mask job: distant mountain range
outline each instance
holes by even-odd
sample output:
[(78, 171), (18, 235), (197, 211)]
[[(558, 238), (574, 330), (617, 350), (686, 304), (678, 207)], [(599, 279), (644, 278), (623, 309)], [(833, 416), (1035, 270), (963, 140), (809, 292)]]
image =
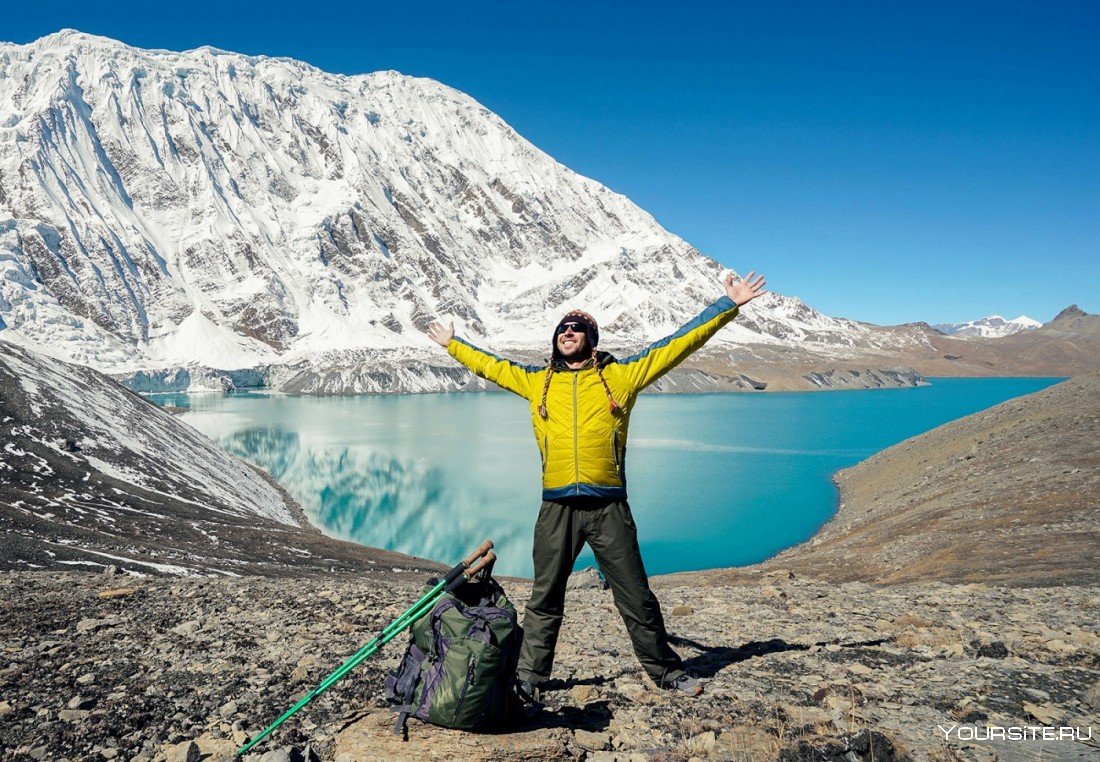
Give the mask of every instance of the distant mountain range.
[(1039, 327), (1043, 323), (1026, 316), (1022, 316), (1009, 320), (997, 315), (992, 315), (980, 319), (961, 323), (939, 323), (931, 327), (942, 333), (960, 338), (976, 337), (995, 338), (1006, 336), (1026, 330), (1031, 330)]

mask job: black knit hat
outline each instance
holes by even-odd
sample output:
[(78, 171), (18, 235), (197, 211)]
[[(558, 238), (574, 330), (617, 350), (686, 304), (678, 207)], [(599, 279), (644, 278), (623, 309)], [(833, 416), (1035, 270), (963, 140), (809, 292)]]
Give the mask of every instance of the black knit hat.
[(561, 355), (557, 343), (557, 338), (560, 333), (561, 326), (567, 323), (577, 323), (583, 327), (590, 348), (594, 348), (598, 345), (599, 333), (597, 322), (590, 314), (579, 310), (573, 310), (565, 315), (556, 327), (552, 339), (553, 358), (560, 359)]

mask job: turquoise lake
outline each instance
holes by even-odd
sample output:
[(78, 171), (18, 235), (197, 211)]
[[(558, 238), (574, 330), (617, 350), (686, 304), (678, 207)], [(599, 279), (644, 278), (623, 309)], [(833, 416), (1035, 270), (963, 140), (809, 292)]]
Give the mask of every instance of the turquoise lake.
[[(189, 408), (182, 418), (232, 452), (266, 469), (300, 502), (313, 523), (330, 536), (452, 563), (489, 536), (497, 543), (499, 574), (531, 575), (531, 536), (540, 501), (540, 460), (530, 427), (527, 403), (507, 393), (480, 393), (341, 397), (293, 397), (276, 394), (244, 393), (228, 395), (155, 395), (155, 401)], [(1037, 391), (1061, 380), (1050, 378), (997, 378), (993, 379), (933, 379), (930, 386), (903, 389), (800, 393), (643, 395), (633, 412), (626, 464), (630, 501), (649, 574), (751, 564), (807, 539), (835, 512), (838, 497), (830, 475), (910, 436), (1017, 396)], [(586, 548), (577, 567), (595, 563)]]

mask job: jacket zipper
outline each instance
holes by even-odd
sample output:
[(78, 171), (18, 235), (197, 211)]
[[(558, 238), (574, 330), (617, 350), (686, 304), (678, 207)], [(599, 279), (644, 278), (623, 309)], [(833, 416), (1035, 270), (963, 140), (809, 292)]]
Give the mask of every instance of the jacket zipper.
[(575, 494), (580, 495), (579, 474), (579, 456), (578, 433), (577, 385), (578, 373), (573, 373), (573, 428), (574, 450), (574, 458), (575, 478), (574, 480)]
[(618, 449), (618, 444), (617, 431), (613, 431), (613, 461), (621, 481), (622, 479), (622, 472)]

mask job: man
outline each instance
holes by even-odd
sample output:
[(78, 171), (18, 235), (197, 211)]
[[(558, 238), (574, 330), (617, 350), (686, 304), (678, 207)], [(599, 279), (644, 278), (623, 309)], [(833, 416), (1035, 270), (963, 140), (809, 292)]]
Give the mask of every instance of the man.
[(629, 416), (639, 393), (700, 347), (738, 314), (739, 308), (765, 292), (765, 278), (751, 273), (736, 284), (731, 273), (725, 279), (725, 295), (677, 331), (622, 361), (597, 349), (599, 333), (596, 321), (586, 313), (573, 310), (562, 319), (553, 334), (552, 357), (545, 367), (521, 365), (485, 352), (454, 336), (454, 329), (433, 321), (427, 334), (474, 373), (529, 401), (535, 435), (542, 459), (543, 501), (535, 528), (533, 554), (535, 577), (523, 624), (525, 631), (517, 673), (522, 698), (537, 702), (540, 684), (549, 678), (564, 608), (566, 582), (584, 542), (588, 542), (609, 584), (641, 665), (658, 686), (696, 696), (702, 692), (700, 681), (685, 672), (681, 658), (670, 647), (660, 607), (648, 584), (627, 499), (624, 463)]

